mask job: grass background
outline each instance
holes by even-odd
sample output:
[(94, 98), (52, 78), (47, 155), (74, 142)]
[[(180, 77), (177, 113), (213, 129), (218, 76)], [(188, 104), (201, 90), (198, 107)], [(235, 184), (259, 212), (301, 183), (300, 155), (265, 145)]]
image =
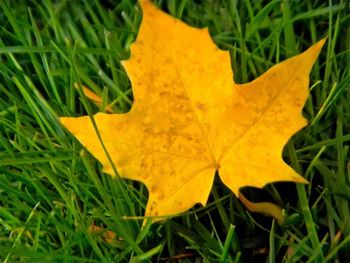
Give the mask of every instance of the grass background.
[[(130, 45), (135, 39), (142, 14), (136, 2), (127, 0), (102, 1), (2, 0), (0, 6), (0, 259), (5, 262), (22, 261), (52, 261), (117, 262), (121, 261), (208, 262), (350, 262), (350, 173), (349, 154), (350, 126), (350, 10), (348, 1), (286, 0), (281, 1), (187, 0), (155, 1), (163, 10), (196, 27), (209, 26), (211, 34), (218, 46), (230, 52), (236, 82), (244, 82), (254, 79), (276, 63), (302, 51), (325, 36), (329, 38), (313, 69), (310, 79), (311, 94), (303, 111), (311, 124), (295, 135), (285, 148), (284, 155), (286, 161), (311, 182), (308, 186), (289, 183), (277, 183), (261, 189), (246, 188), (242, 190), (251, 201), (272, 201), (285, 209), (287, 220), (281, 227), (270, 218), (249, 213), (231, 192), (216, 179), (208, 204), (205, 208), (197, 206), (183, 215), (141, 229), (141, 220), (147, 199), (147, 191), (141, 183), (115, 179), (101, 172), (101, 165), (57, 122), (57, 116), (78, 116), (95, 113), (111, 103), (117, 112), (129, 111), (132, 103), (132, 92), (129, 81), (119, 61), (128, 58)], [(83, 83), (103, 97), (104, 104), (99, 109), (74, 87), (75, 82)], [(93, 223), (115, 233), (117, 237), (111, 242), (107, 242), (103, 232), (91, 232), (88, 227)]]

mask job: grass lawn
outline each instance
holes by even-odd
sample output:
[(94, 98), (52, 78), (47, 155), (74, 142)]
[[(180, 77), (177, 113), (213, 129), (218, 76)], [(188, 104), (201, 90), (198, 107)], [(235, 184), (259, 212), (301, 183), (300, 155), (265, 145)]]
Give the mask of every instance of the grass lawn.
[[(126, 0), (92, 1), (16, 0), (0, 0), (0, 262), (24, 261), (125, 262), (153, 261), (173, 262), (350, 262), (350, 165), (349, 158), (350, 124), (350, 7), (348, 1), (296, 0), (249, 1), (223, 0), (183, 0), (155, 1), (163, 10), (193, 26), (199, 27), (208, 26), (211, 34), (218, 46), (230, 52), (236, 82), (243, 83), (254, 79), (273, 65), (304, 50), (322, 38), (329, 37), (310, 75), (310, 95), (304, 109), (304, 115), (309, 121), (309, 125), (293, 137), (285, 147), (284, 159), (297, 171), (309, 180), (311, 184), (277, 183), (268, 185), (263, 189), (245, 188), (241, 191), (253, 202), (269, 201), (283, 207), (286, 217), (285, 224), (279, 225), (269, 217), (249, 212), (235, 196), (216, 177), (207, 207), (196, 206), (188, 212), (160, 223), (141, 225), (148, 193), (144, 185), (138, 182), (114, 178), (102, 172), (101, 166), (59, 122), (57, 116), (80, 116), (97, 112), (101, 110), (73, 86), (77, 82), (85, 85), (103, 98), (102, 108), (111, 103), (115, 112), (127, 112), (132, 104), (132, 88), (120, 61), (128, 58), (130, 45), (136, 38), (142, 13), (135, 1)], [(100, 231), (91, 231), (91, 224), (100, 227)], [(114, 232), (114, 239), (107, 237)]]

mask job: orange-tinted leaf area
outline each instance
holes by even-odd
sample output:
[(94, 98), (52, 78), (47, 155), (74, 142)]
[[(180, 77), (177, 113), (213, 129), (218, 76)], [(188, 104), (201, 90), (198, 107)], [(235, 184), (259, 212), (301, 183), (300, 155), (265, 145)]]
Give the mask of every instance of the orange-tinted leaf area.
[(303, 183), (308, 182), (284, 162), (281, 156), (283, 148), (291, 136), (307, 124), (301, 113), (308, 95), (309, 73), (325, 40), (319, 42), (300, 55), (295, 56), (271, 68), (260, 77), (247, 84), (234, 84), (229, 52), (218, 49), (206, 29), (193, 28), (159, 10), (148, 0), (141, 0), (143, 17), (136, 42), (131, 46), (131, 58), (123, 63), (132, 83), (135, 103), (127, 114), (109, 114), (99, 113), (94, 116), (98, 131), (112, 161), (110, 162), (102, 146), (91, 120), (88, 116), (76, 118), (66, 117), (60, 118), (63, 125), (101, 162), (106, 173), (113, 175), (115, 167), (121, 177), (143, 182), (150, 193), (145, 215), (155, 217), (182, 213), (198, 203), (205, 205), (211, 189), (215, 173), (218, 172), (222, 182), (238, 196), (240, 188), (246, 186), (262, 187), (267, 184), (278, 181), (289, 181)]

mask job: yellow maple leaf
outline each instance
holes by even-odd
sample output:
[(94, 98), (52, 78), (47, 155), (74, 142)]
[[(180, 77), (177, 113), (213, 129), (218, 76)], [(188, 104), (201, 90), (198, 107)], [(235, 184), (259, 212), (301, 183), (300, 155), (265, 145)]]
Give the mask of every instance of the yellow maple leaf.
[[(166, 216), (186, 211), (197, 203), (206, 204), (216, 170), (224, 184), (238, 196), (240, 188), (246, 186), (262, 187), (268, 183), (279, 181), (308, 182), (283, 161), (281, 155), (283, 147), (292, 135), (305, 126), (307, 122), (302, 116), (302, 109), (308, 95), (309, 74), (312, 66), (325, 40), (322, 40), (303, 53), (280, 63), (252, 82), (242, 85), (234, 83), (229, 53), (218, 48), (211, 39), (207, 29), (199, 29), (191, 27), (159, 10), (148, 0), (141, 0), (143, 17), (136, 42), (131, 46), (131, 58), (123, 63), (132, 83), (134, 95), (134, 104), (127, 114), (107, 114), (99, 113), (94, 116), (98, 131), (95, 130), (88, 116), (76, 118), (66, 117), (60, 118), (62, 123), (103, 165), (103, 169), (106, 173), (114, 175), (114, 165), (121, 177), (143, 182), (150, 193), (145, 216)], [(100, 141), (97, 131), (112, 161), (110, 162)]]

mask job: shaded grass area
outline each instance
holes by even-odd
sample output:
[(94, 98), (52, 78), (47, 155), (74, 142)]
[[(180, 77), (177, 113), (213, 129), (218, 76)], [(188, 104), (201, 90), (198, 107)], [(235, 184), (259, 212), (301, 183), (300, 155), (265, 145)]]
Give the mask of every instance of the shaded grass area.
[[(130, 45), (135, 39), (142, 14), (134, 1), (108, 1), (103, 4), (99, 1), (6, 1), (0, 1), (0, 252), (1, 261), (82, 261), (87, 262), (136, 261), (191, 262), (321, 262), (350, 262), (350, 171), (349, 156), (350, 124), (350, 12), (348, 1), (273, 1), (266, 3), (259, 1), (196, 1), (192, 0), (157, 1), (163, 10), (196, 27), (209, 26), (212, 37), (220, 47), (230, 51), (236, 82), (244, 82), (254, 79), (276, 63), (302, 51), (327, 35), (328, 40), (310, 76), (311, 94), (304, 109), (304, 115), (309, 119), (310, 125), (295, 135), (285, 148), (284, 157), (288, 163), (310, 181), (310, 185), (297, 185), (290, 183), (278, 183), (266, 186), (263, 190), (248, 188), (242, 190), (253, 201), (271, 201), (283, 207), (287, 216), (286, 224), (279, 226), (270, 218), (248, 212), (231, 192), (216, 179), (207, 207), (196, 207), (181, 216), (141, 228), (142, 219), (147, 198), (147, 190), (141, 183), (116, 179), (102, 173), (100, 164), (57, 122), (57, 116), (78, 116), (96, 113), (112, 102), (115, 112), (127, 112), (132, 104), (132, 92), (129, 80), (120, 62), (128, 58)], [(100, 110), (74, 87), (75, 82), (83, 83), (104, 98)], [(115, 233), (117, 237), (111, 242), (106, 242), (103, 232), (91, 232), (90, 227), (93, 223)]]

